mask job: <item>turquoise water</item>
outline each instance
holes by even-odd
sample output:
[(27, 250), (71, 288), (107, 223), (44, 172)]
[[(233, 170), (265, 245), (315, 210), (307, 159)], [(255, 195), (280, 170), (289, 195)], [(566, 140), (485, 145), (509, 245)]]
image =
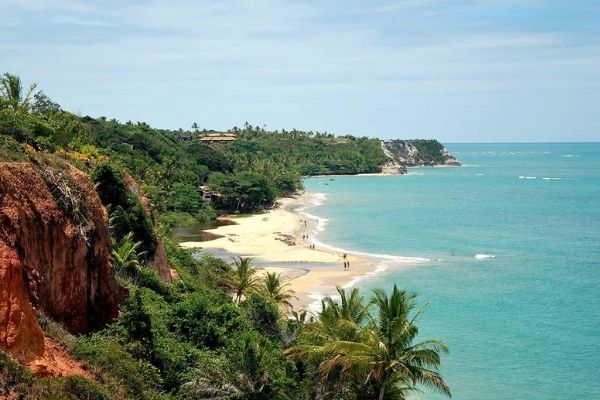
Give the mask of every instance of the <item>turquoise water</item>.
[[(444, 339), (452, 351), (443, 361), (442, 374), (453, 390), (453, 397), (460, 400), (483, 399), (600, 399), (600, 212), (600, 143), (590, 144), (458, 144), (446, 146), (466, 165), (460, 168), (412, 169), (409, 176), (356, 177), (310, 178), (305, 181), (306, 191), (326, 194), (326, 201), (308, 211), (329, 220), (318, 240), (338, 247), (365, 252), (429, 258), (433, 260), (409, 269), (392, 263), (385, 273), (359, 283), (364, 288), (400, 286), (418, 294), (420, 304), (430, 304), (420, 323), (422, 336)], [(438, 395), (427, 392), (418, 398), (439, 399)], [(477, 254), (495, 257), (476, 258)]]

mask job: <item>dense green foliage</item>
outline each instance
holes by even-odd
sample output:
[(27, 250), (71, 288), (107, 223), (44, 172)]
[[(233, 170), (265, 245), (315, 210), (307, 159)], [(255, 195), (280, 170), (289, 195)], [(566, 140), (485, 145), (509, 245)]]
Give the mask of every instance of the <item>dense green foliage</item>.
[[(70, 163), (91, 174), (100, 198), (109, 210), (113, 247), (113, 261), (119, 282), (130, 290), (117, 321), (97, 332), (75, 336), (40, 313), (37, 318), (46, 334), (59, 342), (97, 378), (97, 382), (79, 377), (38, 379), (0, 352), (0, 395), (26, 399), (108, 400), (113, 399), (274, 399), (401, 399), (418, 384), (428, 385), (447, 393), (447, 388), (437, 373), (439, 354), (447, 349), (437, 340), (414, 344), (418, 331), (409, 315), (414, 305), (412, 296), (395, 289), (389, 297), (383, 292), (375, 292), (373, 302), (367, 304), (358, 291), (340, 291), (341, 302), (325, 299), (322, 312), (312, 316), (304, 310), (294, 311), (290, 303), (294, 293), (274, 273), (262, 278), (248, 258), (238, 258), (231, 264), (206, 254), (198, 260), (174, 243), (158, 222), (200, 221), (215, 216), (215, 211), (250, 212), (271, 206), (276, 198), (301, 188), (301, 175), (318, 174), (376, 172), (385, 160), (378, 140), (298, 131), (267, 132), (246, 124), (243, 130), (235, 128), (237, 139), (226, 143), (179, 142), (180, 132), (156, 130), (143, 123), (121, 123), (103, 118), (77, 117), (63, 110), (42, 93), (24, 92), (18, 77), (6, 74), (0, 84), (0, 154), (2, 160), (19, 161), (48, 157), (63, 164)], [(179, 281), (166, 285), (146, 262), (156, 249), (159, 236), (164, 242), (170, 266), (177, 271)], [(132, 187), (126, 172), (133, 176), (154, 207), (153, 214), (148, 214), (137, 188)], [(212, 203), (205, 202), (197, 189), (201, 184), (212, 190)]]
[(11, 136), (0, 135), (0, 160), (10, 162), (27, 161), (27, 155), (24, 150), (22, 146), (15, 140)]
[(350, 174), (380, 172), (381, 166), (387, 159), (383, 153), (378, 139), (358, 138), (349, 135), (337, 137), (331, 134), (315, 132), (296, 131), (268, 131), (246, 124), (244, 130), (234, 129), (238, 134), (239, 139), (232, 144), (229, 151), (235, 154), (234, 169), (252, 169), (259, 172), (269, 170), (275, 179), (284, 180), (287, 174), (296, 173), (303, 175), (336, 174)]
[(217, 173), (211, 174), (208, 184), (214, 191), (223, 194), (215, 199), (215, 204), (219, 207), (230, 212), (239, 211), (249, 211), (265, 205), (272, 204), (275, 199), (275, 190), (267, 178), (263, 175), (257, 173), (247, 172), (241, 172), (239, 173), (227, 174)]
[(132, 193), (127, 187), (123, 179), (123, 172), (107, 163), (99, 163), (93, 171), (91, 177), (96, 186), (96, 190), (99, 195), (102, 202), (109, 209), (111, 220), (111, 229), (116, 240), (120, 242), (131, 232), (133, 241), (141, 243), (140, 249), (146, 253), (152, 255), (156, 247), (157, 240), (152, 223), (139, 198)]
[(422, 309), (414, 313), (415, 296), (399, 289), (395, 285), (390, 294), (380, 289), (374, 290), (372, 299), (367, 304), (357, 288), (348, 291), (338, 288), (339, 303), (328, 296), (323, 302), (323, 308), (317, 320), (306, 325), (297, 344), (285, 351), (294, 359), (307, 361), (315, 366), (325, 385), (338, 390), (345, 384), (353, 396), (347, 394), (344, 398), (389, 398), (404, 399), (407, 394), (416, 390), (417, 383), (450, 396), (450, 390), (439, 374), (440, 353), (448, 353), (447, 345), (437, 340), (416, 341), (419, 332), (415, 322)]
[(431, 139), (430, 140), (420, 139), (413, 139), (409, 142), (416, 147), (418, 151), (416, 155), (417, 161), (421, 160), (426, 162), (430, 162), (443, 163), (444, 159), (443, 155), (444, 147), (439, 141)]
[[(175, 224), (189, 221), (188, 215), (201, 222), (215, 217), (215, 212), (250, 212), (272, 205), (277, 197), (292, 193), (302, 187), (301, 180), (302, 175), (329, 174), (353, 174), (380, 171), (380, 165), (386, 161), (377, 139), (357, 138), (350, 136), (336, 137), (330, 134), (295, 131), (270, 132), (248, 125), (242, 130), (234, 129), (238, 136), (234, 142), (207, 145), (198, 141), (185, 142), (178, 140), (182, 132), (153, 129), (144, 123), (122, 123), (104, 118), (78, 117), (63, 110), (42, 93), (38, 93), (31, 103), (15, 108), (0, 104), (0, 134), (11, 137), (18, 142), (28, 144), (38, 151), (54, 152), (64, 157), (81, 169), (89, 171), (98, 163), (108, 162), (118, 170), (127, 170), (140, 184), (164, 222)], [(138, 220), (132, 222), (143, 225), (143, 221), (131, 215), (122, 215), (124, 207), (116, 201), (127, 202), (126, 196), (106, 195), (103, 199), (114, 206), (112, 212), (121, 214), (122, 221)], [(212, 204), (206, 203), (197, 189), (201, 185), (207, 185), (216, 195)], [(104, 175), (96, 174), (97, 178), (109, 179), (103, 170)], [(133, 233), (141, 240), (139, 230)]]

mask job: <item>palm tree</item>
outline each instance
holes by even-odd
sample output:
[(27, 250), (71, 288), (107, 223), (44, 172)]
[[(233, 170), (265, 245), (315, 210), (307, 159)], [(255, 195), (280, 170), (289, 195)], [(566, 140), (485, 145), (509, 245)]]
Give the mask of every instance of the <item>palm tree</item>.
[(20, 110), (25, 111), (29, 111), (29, 100), (33, 92), (36, 88), (37, 84), (31, 84), (24, 96), (20, 77), (17, 75), (6, 73), (0, 78), (0, 93), (9, 107), (16, 111)]
[(284, 327), (282, 338), (283, 344), (285, 348), (290, 347), (296, 343), (302, 332), (307, 325), (314, 322), (313, 318), (309, 314), (306, 309), (301, 309), (297, 311), (292, 309)]
[(242, 397), (242, 391), (235, 379), (231, 379), (230, 372), (225, 368), (226, 361), (219, 362), (213, 358), (207, 358), (202, 362), (200, 367), (193, 370), (194, 378), (183, 384), (183, 389), (190, 398), (219, 400), (224, 399), (234, 399)]
[(275, 272), (267, 272), (263, 282), (263, 285), (260, 290), (264, 295), (278, 305), (288, 308), (292, 307), (290, 300), (294, 298), (297, 299), (293, 290), (287, 288), (290, 284), (282, 284), (280, 280), (280, 274)]
[(229, 285), (234, 292), (235, 296), (235, 302), (238, 304), (247, 293), (253, 289), (255, 289), (259, 281), (258, 277), (256, 275), (257, 270), (253, 266), (253, 258), (248, 258), (238, 257), (234, 259), (234, 270), (229, 280)]
[(363, 326), (369, 315), (368, 308), (365, 304), (364, 296), (360, 294), (359, 290), (355, 288), (348, 290), (338, 287), (336, 289), (340, 298), (339, 302), (330, 296), (325, 297), (321, 303), (322, 308), (321, 312), (317, 315), (316, 320), (311, 320), (310, 323), (306, 324), (301, 334), (303, 345), (290, 349), (290, 355), (296, 358), (305, 355), (312, 359), (319, 362), (324, 358), (320, 351), (321, 347), (328, 343), (342, 340), (347, 341), (357, 340), (359, 334)]
[(133, 233), (131, 232), (124, 236), (119, 245), (114, 248), (112, 252), (112, 259), (115, 269), (120, 272), (131, 273), (138, 273), (141, 265), (139, 259), (145, 252), (138, 253), (137, 249), (141, 246), (142, 242), (133, 242)]
[(207, 358), (200, 363), (201, 367), (194, 370), (195, 378), (183, 385), (185, 392), (191, 398), (221, 400), (219, 399), (262, 399), (273, 398), (273, 389), (270, 384), (272, 379), (271, 372), (266, 368), (268, 356), (266, 345), (246, 337), (241, 344), (240, 348), (233, 354), (224, 359)]
[(322, 301), (322, 306), (321, 319), (328, 318), (335, 320), (346, 320), (358, 325), (362, 324), (368, 316), (368, 308), (364, 304), (364, 296), (362, 296), (357, 288), (352, 288), (351, 290), (347, 290), (340, 287), (336, 287), (340, 300), (339, 302), (335, 300), (330, 296), (326, 296)]
[(294, 359), (307, 358), (311, 360), (317, 360), (319, 373), (328, 381), (334, 376), (345, 378), (357, 378), (376, 387), (378, 399), (382, 400), (387, 390), (392, 390), (402, 399), (408, 392), (416, 390), (418, 384), (432, 388), (450, 397), (450, 391), (437, 370), (440, 364), (440, 353), (447, 353), (448, 349), (444, 343), (438, 340), (430, 340), (414, 343), (419, 331), (414, 322), (424, 309), (410, 317), (415, 305), (415, 296), (394, 287), (390, 296), (382, 290), (375, 290), (371, 303), (375, 308), (373, 315), (368, 314), (368, 323), (359, 330), (353, 340), (331, 340), (322, 344), (297, 346), (285, 352)]

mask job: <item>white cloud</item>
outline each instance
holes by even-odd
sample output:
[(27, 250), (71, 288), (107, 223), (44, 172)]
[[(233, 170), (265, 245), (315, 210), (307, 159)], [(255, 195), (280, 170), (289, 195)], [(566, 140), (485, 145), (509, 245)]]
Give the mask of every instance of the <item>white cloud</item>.
[[(450, 108), (476, 100), (478, 104), (510, 102), (513, 96), (542, 96), (559, 91), (572, 93), (600, 86), (600, 40), (598, 32), (547, 29), (513, 23), (502, 26), (477, 13), (477, 9), (530, 5), (541, 7), (534, 1), (523, 2), (478, 0), (454, 2), (437, 0), (378, 3), (370, 8), (363, 2), (290, 2), (270, 0), (188, 2), (181, 0), (171, 2), (149, 1), (132, 3), (45, 2), (29, 0), (18, 6), (7, 6), (11, 12), (39, 18), (35, 35), (24, 29), (16, 33), (18, 39), (0, 43), (7, 69), (24, 73), (52, 89), (60, 102), (84, 108), (85, 112), (144, 119), (169, 127), (185, 126), (197, 109), (209, 114), (207, 123), (222, 127), (240, 123), (239, 119), (289, 120), (292, 125), (312, 124), (318, 109), (323, 111), (318, 120), (332, 129), (348, 130), (350, 119), (355, 127), (389, 123), (389, 118), (381, 113), (415, 104), (422, 114), (412, 113), (413, 118), (424, 118), (420, 127), (432, 124), (442, 107)], [(384, 122), (356, 121), (358, 109)], [(159, 106), (163, 103), (183, 103), (176, 111)]]

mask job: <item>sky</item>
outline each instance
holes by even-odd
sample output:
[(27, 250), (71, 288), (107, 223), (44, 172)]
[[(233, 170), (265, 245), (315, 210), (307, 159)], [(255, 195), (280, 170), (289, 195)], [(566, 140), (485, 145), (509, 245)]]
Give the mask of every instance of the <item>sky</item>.
[(205, 129), (228, 129), (248, 122), (269, 129), (297, 129), (385, 138), (435, 138), (448, 142), (600, 141), (600, 0), (364, 0), (328, 1), (222, 0), (212, 1), (36, 0), (0, 1), (0, 72), (18, 73), (25, 82), (34, 82), (66, 110), (87, 115), (146, 122), (160, 128), (189, 129), (194, 121)]

